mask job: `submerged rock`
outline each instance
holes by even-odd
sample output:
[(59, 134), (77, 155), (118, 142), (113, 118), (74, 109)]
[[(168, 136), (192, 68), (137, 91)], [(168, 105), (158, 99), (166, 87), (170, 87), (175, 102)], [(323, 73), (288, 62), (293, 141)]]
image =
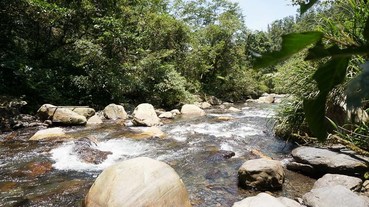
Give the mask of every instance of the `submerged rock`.
[(235, 152), (231, 151), (224, 150), (220, 150), (218, 151), (213, 155), (209, 157), (209, 160), (212, 161), (222, 161), (228, 159), (229, 159), (234, 156), (235, 156)]
[(329, 173), (338, 174), (344, 174), (348, 175), (363, 174), (368, 168), (365, 162), (361, 160), (353, 158), (353, 157), (342, 153), (336, 152), (331, 151), (327, 149), (322, 149), (310, 147), (298, 147), (292, 151), (292, 156), (296, 162), (301, 163), (312, 166), (314, 168), (314, 172), (321, 174)]
[(157, 126), (161, 124), (160, 119), (157, 115), (154, 108), (151, 104), (145, 103), (138, 105), (135, 109), (132, 115), (133, 117), (133, 124), (137, 126)]
[(109, 151), (102, 151), (96, 148), (97, 144), (96, 142), (88, 138), (82, 138), (80, 139), (75, 141), (75, 145), (73, 149), (73, 151), (78, 155), (79, 159), (87, 163), (98, 164), (99, 164), (106, 160), (108, 155), (109, 155), (113, 153)]
[(118, 163), (105, 169), (98, 177), (90, 189), (85, 199), (84, 203), (86, 207), (118, 207), (145, 206), (156, 207), (171, 206), (190, 207), (191, 205), (187, 191), (182, 181), (173, 168), (162, 162), (151, 159), (150, 158), (140, 157)]
[(340, 185), (335, 185), (337, 186), (332, 186), (313, 189), (308, 193), (303, 196), (304, 203), (310, 207), (369, 207), (369, 202), (365, 198), (356, 194), (345, 187)]
[(281, 188), (284, 181), (285, 174), (282, 165), (280, 161), (270, 160), (271, 159), (259, 158), (261, 159), (249, 160), (247, 161), (239, 168), (238, 173), (239, 184), (244, 187), (254, 188), (260, 190), (273, 190)]

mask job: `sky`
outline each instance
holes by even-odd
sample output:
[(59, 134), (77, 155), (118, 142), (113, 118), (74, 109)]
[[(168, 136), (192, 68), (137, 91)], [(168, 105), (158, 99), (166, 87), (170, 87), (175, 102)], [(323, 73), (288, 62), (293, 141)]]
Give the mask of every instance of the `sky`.
[(233, 2), (238, 2), (242, 10), (242, 12), (245, 17), (246, 26), (252, 30), (260, 30), (267, 31), (267, 25), (271, 23), (275, 20), (281, 19), (284, 17), (292, 15), (295, 16), (297, 13), (297, 6), (291, 6), (291, 0), (230, 0)]

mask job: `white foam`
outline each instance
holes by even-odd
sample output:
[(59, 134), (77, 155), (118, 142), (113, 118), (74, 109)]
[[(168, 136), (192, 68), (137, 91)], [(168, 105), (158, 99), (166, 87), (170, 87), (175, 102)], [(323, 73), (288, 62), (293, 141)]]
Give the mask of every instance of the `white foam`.
[(109, 140), (104, 142), (99, 143), (96, 148), (102, 151), (109, 151), (113, 153), (108, 156), (106, 160), (100, 164), (94, 164), (86, 163), (80, 160), (73, 150), (75, 143), (73, 142), (64, 143), (63, 145), (50, 151), (51, 157), (55, 162), (53, 165), (54, 168), (60, 170), (90, 171), (102, 170), (110, 166), (120, 160), (125, 159), (132, 156), (132, 157), (139, 156), (143, 154), (149, 150), (149, 145), (141, 142), (136, 142), (131, 140), (121, 139), (117, 139), (113, 140)]
[(269, 110), (263, 109), (265, 110), (251, 109), (251, 111), (249, 107), (245, 107), (243, 108), (242, 109), (243, 115), (240, 116), (243, 117), (254, 117), (269, 118), (273, 118), (271, 117), (275, 116), (275, 112), (271, 110)]

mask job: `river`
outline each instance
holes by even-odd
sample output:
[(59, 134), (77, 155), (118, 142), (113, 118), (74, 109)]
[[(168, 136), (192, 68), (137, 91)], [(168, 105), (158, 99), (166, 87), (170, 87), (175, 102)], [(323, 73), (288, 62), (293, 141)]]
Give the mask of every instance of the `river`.
[[(9, 134), (0, 135), (0, 206), (81, 206), (83, 199), (92, 183), (103, 169), (119, 161), (142, 156), (148, 157), (166, 162), (176, 170), (186, 186), (192, 203), (194, 207), (223, 206), (231, 206), (235, 202), (260, 192), (253, 190), (243, 190), (237, 186), (237, 170), (246, 160), (257, 158), (256, 151), (278, 160), (282, 160), (288, 157), (290, 152), (295, 146), (274, 136), (272, 129), (274, 122), (275, 105), (250, 104), (236, 106), (243, 111), (235, 113), (227, 113), (218, 109), (207, 110), (207, 117), (189, 119), (179, 118), (160, 127), (167, 135), (165, 139), (132, 139), (127, 136), (127, 130), (120, 125), (106, 124), (94, 128), (88, 127), (72, 127), (67, 129), (74, 137), (93, 137), (98, 140), (97, 149), (112, 152), (104, 162), (98, 165), (83, 163), (73, 151), (75, 141), (61, 142), (33, 142), (27, 141), (36, 130), (20, 130), (11, 140), (4, 140)], [(313, 183), (313, 179), (288, 171), (283, 190), (272, 192), (278, 196), (284, 196), (292, 198), (299, 197), (309, 190)], [(235, 151), (235, 156), (229, 159), (221, 159), (216, 155), (219, 150)], [(233, 117), (227, 121), (218, 121), (219, 116)]]

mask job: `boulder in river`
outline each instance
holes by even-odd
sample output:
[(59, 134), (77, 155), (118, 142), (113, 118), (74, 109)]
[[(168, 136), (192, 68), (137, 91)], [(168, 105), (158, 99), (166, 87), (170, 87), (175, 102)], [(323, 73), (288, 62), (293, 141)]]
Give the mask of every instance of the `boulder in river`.
[(59, 127), (55, 127), (53, 128), (43, 129), (36, 132), (29, 140), (52, 140), (63, 139), (67, 139), (71, 137), (65, 133), (64, 129), (63, 129)]
[(284, 181), (285, 175), (283, 167), (280, 161), (270, 160), (271, 159), (259, 158), (261, 159), (248, 160), (239, 168), (238, 173), (239, 184), (243, 187), (254, 188), (260, 190), (275, 190), (281, 188)]
[(181, 110), (181, 114), (185, 116), (205, 116), (206, 114), (204, 110), (197, 106), (193, 104), (186, 104), (182, 106)]
[(275, 99), (275, 96), (271, 94), (263, 94), (263, 95), (255, 101), (258, 103), (265, 103), (269, 104), (274, 103)]
[(234, 203), (233, 207), (303, 207), (299, 203), (293, 200), (288, 198), (282, 197), (277, 198), (273, 196), (266, 193), (260, 193), (256, 196), (254, 196), (246, 198), (241, 201)]
[(49, 104), (45, 104), (41, 106), (37, 112), (38, 116), (43, 120), (50, 120), (54, 123), (52, 124), (69, 125), (85, 125), (87, 121), (86, 117), (78, 114), (78, 113), (72, 111), (68, 108), (57, 106), (56, 106)]
[(213, 161), (217, 162), (218, 161), (222, 161), (228, 159), (229, 159), (234, 156), (235, 156), (235, 152), (226, 150), (218, 150), (220, 151), (216, 151), (215, 154), (214, 154), (209, 157), (209, 161)]
[(80, 115), (85, 116), (87, 119), (93, 116), (94, 114), (95, 116), (95, 110), (93, 108), (85, 107), (70, 107), (72, 108), (68, 108), (70, 109), (74, 112), (75, 112)]
[(110, 104), (104, 108), (103, 113), (105, 118), (108, 119), (115, 120), (119, 119), (123, 119), (123, 120), (128, 118), (128, 116), (123, 106), (115, 104)]
[(369, 207), (369, 202), (364, 196), (360, 196), (351, 191), (347, 188), (343, 186), (339, 185), (334, 185), (336, 186), (331, 186), (319, 188), (312, 189), (311, 191), (307, 193), (303, 196), (304, 204), (310, 207)]
[(84, 203), (86, 207), (129, 207), (134, 206), (141, 207), (148, 206), (152, 207), (173, 206), (190, 207), (191, 205), (187, 191), (182, 181), (176, 172), (168, 165), (162, 162), (143, 157), (140, 157), (120, 162), (105, 169), (98, 177), (90, 189), (86, 197)]
[(161, 124), (160, 119), (157, 115), (154, 108), (151, 104), (147, 103), (142, 103), (144, 104), (139, 104), (135, 109), (132, 115), (133, 117), (133, 124), (137, 126), (157, 126)]
[(112, 152), (106, 151), (102, 151), (96, 148), (97, 144), (96, 142), (88, 138), (81, 138), (75, 141), (74, 140), (75, 145), (73, 149), (73, 150), (81, 160), (87, 163), (98, 164), (99, 164), (106, 160), (108, 155), (112, 154)]
[(173, 113), (169, 112), (164, 112), (160, 114), (159, 117), (159, 118), (172, 119), (173, 119), (175, 115)]
[(164, 138), (166, 135), (161, 129), (155, 126), (151, 127), (132, 127), (129, 129), (133, 132), (132, 133), (128, 133), (126, 136), (130, 138), (136, 139), (140, 139), (157, 138)]
[(239, 109), (234, 107), (230, 107), (228, 110), (228, 111), (233, 112), (240, 112), (243, 111)]
[(98, 125), (103, 123), (102, 119), (96, 114), (94, 115), (87, 120), (87, 125)]
[(301, 163), (312, 166), (315, 172), (319, 174), (323, 174), (328, 173), (338, 174), (353, 175), (362, 174), (368, 170), (368, 167), (364, 161), (357, 159), (352, 156), (345, 154), (328, 150), (329, 149), (322, 149), (310, 147), (298, 147), (292, 151), (292, 156), (296, 162)]
[(345, 175), (335, 174), (326, 174), (321, 178), (317, 180), (314, 184), (313, 189), (325, 187), (340, 185), (345, 187), (353, 191), (359, 191), (361, 188), (363, 181), (359, 178)]

